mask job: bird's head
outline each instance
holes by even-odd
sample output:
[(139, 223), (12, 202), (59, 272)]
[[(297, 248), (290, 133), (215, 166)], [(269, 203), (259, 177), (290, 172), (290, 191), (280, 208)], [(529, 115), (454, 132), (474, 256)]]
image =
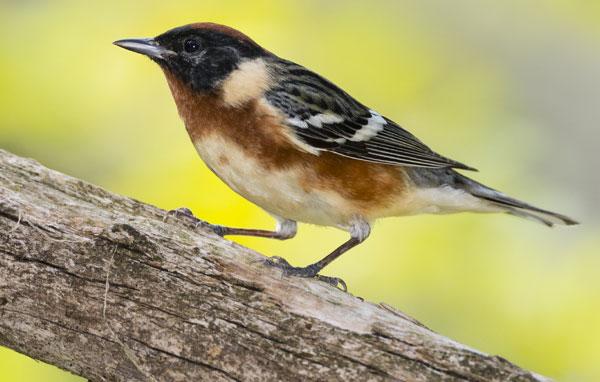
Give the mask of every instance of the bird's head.
[(200, 92), (209, 92), (217, 90), (230, 75), (244, 63), (253, 62), (271, 54), (241, 32), (229, 27), (212, 23), (197, 23), (176, 28), (168, 31), (154, 38), (126, 39), (115, 41), (115, 45), (147, 56), (160, 65), (164, 70), (195, 91)]

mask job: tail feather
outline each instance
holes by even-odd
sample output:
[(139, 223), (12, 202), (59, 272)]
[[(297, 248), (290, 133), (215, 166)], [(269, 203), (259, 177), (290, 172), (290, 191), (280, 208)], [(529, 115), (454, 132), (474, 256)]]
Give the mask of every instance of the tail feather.
[(498, 191), (492, 189), (464, 176), (460, 175), (459, 183), (472, 195), (489, 202), (493, 205), (500, 208), (508, 214), (540, 222), (550, 227), (557, 225), (575, 225), (579, 223), (571, 218), (561, 214), (539, 208), (510, 197)]
[(532, 206), (528, 204), (506, 196), (498, 192), (496, 196), (479, 195), (473, 192), (473, 195), (490, 202), (505, 209), (508, 214), (536, 221), (551, 227), (557, 224), (564, 225), (575, 225), (580, 223), (564, 215)]

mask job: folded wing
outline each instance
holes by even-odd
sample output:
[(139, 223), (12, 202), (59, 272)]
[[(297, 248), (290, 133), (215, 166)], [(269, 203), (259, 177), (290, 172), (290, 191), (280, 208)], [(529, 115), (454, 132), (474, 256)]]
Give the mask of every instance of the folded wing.
[(472, 170), (476, 169), (437, 154), (406, 130), (387, 118), (361, 104), (337, 86), (320, 76), (296, 64), (289, 62), (279, 69), (284, 74), (278, 84), (266, 93), (266, 100), (284, 112), (287, 124), (299, 140), (318, 151), (327, 151), (359, 160), (396, 165), (436, 168), (445, 167)]

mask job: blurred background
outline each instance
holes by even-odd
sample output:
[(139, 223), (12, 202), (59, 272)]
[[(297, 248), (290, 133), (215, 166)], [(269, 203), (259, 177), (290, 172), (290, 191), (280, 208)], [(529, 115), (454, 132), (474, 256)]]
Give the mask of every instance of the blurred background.
[[(238, 27), (273, 52), (319, 72), (356, 96), (359, 100), (400, 123), (441, 153), (481, 169), (474, 178), (537, 205), (568, 214), (585, 224), (554, 229), (508, 216), (467, 214), (386, 219), (377, 223), (369, 240), (328, 267), (326, 273), (344, 278), (352, 293), (376, 302), (384, 301), (425, 323), (433, 330), (488, 353), (501, 355), (521, 366), (564, 381), (599, 381), (600, 377), (600, 165), (600, 1), (568, 0), (483, 2), (474, 0), (336, 1), (111, 1), (93, 2), (71, 1), (1, 0), (0, 13), (0, 147), (114, 191), (168, 209), (187, 206), (199, 217), (221, 224), (269, 229), (274, 225), (269, 216), (228, 189), (201, 162), (190, 143), (160, 70), (149, 60), (110, 45), (116, 38), (154, 36), (172, 27), (196, 21), (213, 21)], [(282, 255), (298, 266), (317, 260), (346, 239), (345, 234), (334, 229), (301, 225), (298, 238), (285, 242), (240, 238), (234, 240), (269, 255)], [(0, 347), (0, 381), (78, 381), (82, 379)]]

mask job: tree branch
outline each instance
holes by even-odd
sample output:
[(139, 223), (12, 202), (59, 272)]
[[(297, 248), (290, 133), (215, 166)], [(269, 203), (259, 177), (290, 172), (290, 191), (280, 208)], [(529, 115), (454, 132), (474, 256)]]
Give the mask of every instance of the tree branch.
[(280, 271), (263, 265), (263, 256), (194, 226), (192, 222), (173, 218), (163, 221), (166, 212), (48, 169), (31, 160), (19, 158), (0, 149), (0, 344), (95, 381), (265, 381), (269, 380), (386, 381), (548, 381), (543, 377), (524, 370), (497, 356), (486, 355), (437, 334), (385, 304), (369, 303), (314, 280), (283, 277)]

